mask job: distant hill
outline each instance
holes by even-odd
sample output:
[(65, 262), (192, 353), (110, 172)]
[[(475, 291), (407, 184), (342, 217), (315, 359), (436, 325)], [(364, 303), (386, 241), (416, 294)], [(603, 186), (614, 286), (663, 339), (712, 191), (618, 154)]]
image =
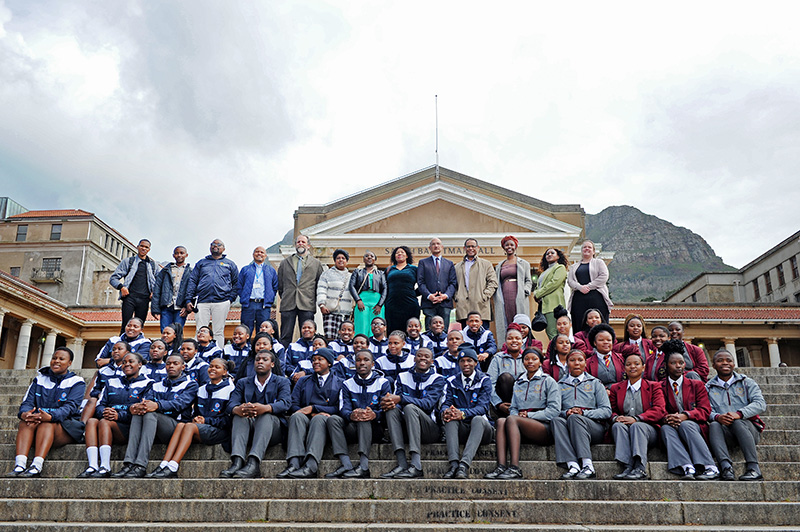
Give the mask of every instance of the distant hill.
[(612, 299), (616, 301), (639, 301), (649, 298), (660, 300), (699, 274), (704, 271), (732, 271), (736, 269), (726, 265), (702, 237), (685, 228), (676, 226), (655, 216), (646, 214), (631, 206), (610, 206), (596, 215), (586, 215), (586, 234), (589, 239), (602, 243), (603, 250), (616, 252), (609, 266), (610, 279), (609, 283)]
[(285, 235), (282, 240), (272, 245), (267, 249), (267, 253), (280, 253), (280, 245), (293, 245), (293, 236), (294, 230), (290, 229)]

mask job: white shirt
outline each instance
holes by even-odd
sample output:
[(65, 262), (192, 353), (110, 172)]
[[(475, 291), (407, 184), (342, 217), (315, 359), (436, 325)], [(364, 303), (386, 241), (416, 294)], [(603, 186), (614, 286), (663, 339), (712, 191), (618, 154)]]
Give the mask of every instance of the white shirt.
[(257, 375), (254, 378), (255, 384), (260, 394), (261, 393), (262, 393), (266, 387), (270, 380), (272, 376), (272, 375), (271, 371), (270, 373), (262, 386)]

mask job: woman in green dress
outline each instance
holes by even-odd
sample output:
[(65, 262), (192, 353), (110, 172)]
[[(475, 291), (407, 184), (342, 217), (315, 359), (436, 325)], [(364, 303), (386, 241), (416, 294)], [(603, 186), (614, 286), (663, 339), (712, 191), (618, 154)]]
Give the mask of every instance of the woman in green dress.
[(355, 334), (371, 335), (371, 322), (373, 318), (378, 317), (384, 318), (384, 305), (387, 294), (387, 285), (384, 273), (375, 266), (376, 256), (372, 251), (368, 250), (363, 255), (364, 266), (355, 270), (350, 277), (349, 286), (349, 291), (356, 305), (354, 316)]

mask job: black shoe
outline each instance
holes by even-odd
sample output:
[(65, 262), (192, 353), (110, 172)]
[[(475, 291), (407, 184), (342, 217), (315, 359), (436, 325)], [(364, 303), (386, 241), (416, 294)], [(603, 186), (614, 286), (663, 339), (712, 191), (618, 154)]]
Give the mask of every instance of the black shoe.
[(342, 478), (370, 478), (370, 469), (363, 469), (359, 466), (356, 467), (346, 472), (342, 476)]
[(519, 479), (523, 478), (523, 474), (520, 467), (512, 465), (506, 469), (507, 470), (496, 478), (503, 480)]
[(318, 475), (318, 471), (313, 471), (307, 464), (301, 468), (294, 471), (289, 474), (290, 478), (300, 479), (305, 478), (316, 478)]
[(154, 473), (153, 478), (164, 479), (175, 478), (179, 477), (177, 471), (173, 471), (167, 467), (164, 467)]
[[(12, 470), (7, 473), (6, 476), (7, 477), (11, 478), (20, 476), (22, 473), (26, 471), (26, 467), (22, 466), (15, 466)], [(81, 478), (83, 477), (78, 477)]]
[(166, 468), (160, 466), (150, 473), (145, 475), (145, 478), (159, 478), (159, 474)]
[(763, 480), (762, 474), (752, 469), (748, 469), (746, 473), (740, 476), (739, 479), (741, 481), (752, 481)]
[(573, 467), (559, 477), (560, 480), (571, 480), (575, 478), (580, 472), (580, 469), (578, 469), (574, 467)]
[(83, 472), (79, 474), (76, 478), (92, 478), (93, 474), (97, 473), (97, 469), (93, 468), (94, 467), (88, 466)]
[(32, 465), (22, 472), (18, 474), (18, 478), (39, 478), (41, 475), (41, 471), (37, 466)]
[(218, 477), (225, 478), (232, 478), (235, 473), (244, 467), (244, 462), (243, 458), (236, 456), (232, 457), (231, 465), (220, 473)]
[(691, 481), (696, 480), (696, 477), (694, 473), (691, 473), (687, 472), (679, 478), (680, 480)]
[(589, 466), (584, 466), (573, 478), (576, 480), (581, 480), (596, 479), (596, 472), (588, 467)]
[(122, 468), (117, 472), (112, 474), (110, 478), (124, 478), (130, 471), (133, 466), (133, 464), (124, 464)]
[(496, 468), (491, 472), (484, 475), (484, 479), (497, 479), (502, 473), (506, 471), (507, 466), (501, 464), (497, 464)]
[(454, 475), (453, 478), (458, 479), (469, 479), (469, 466), (463, 463), (459, 463)]
[(387, 479), (391, 479), (396, 478), (396, 476), (400, 473), (405, 472), (403, 471), (407, 470), (399, 465), (396, 466), (396, 467), (389, 471), (380, 475), (380, 478)]
[(249, 456), (246, 465), (242, 468), (237, 471), (234, 475), (235, 478), (260, 478), (261, 475), (260, 462), (258, 459), (253, 456)]
[(694, 478), (701, 481), (715, 480), (720, 478), (720, 472), (710, 471), (707, 470), (701, 474), (696, 474)]
[(100, 468), (91, 475), (91, 478), (110, 478), (111, 476), (111, 471), (101, 466)]
[(612, 477), (616, 480), (627, 480), (627, 477), (631, 474), (632, 470), (631, 466), (626, 466), (626, 467), (622, 472), (615, 475)]
[(351, 470), (347, 468), (343, 465), (342, 465), (334, 471), (325, 475), (325, 478), (331, 479), (338, 478), (342, 478), (344, 474)]
[(400, 479), (405, 479), (424, 478), (424, 471), (415, 467), (416, 466), (411, 466), (405, 470), (400, 472), (393, 478)]
[(649, 477), (645, 470), (643, 468), (637, 467), (631, 471), (629, 475), (624, 479), (628, 480), (647, 480)]
[(276, 477), (281, 479), (290, 477), (291, 473), (292, 473), (301, 469), (293, 465), (289, 465), (289, 466), (279, 473), (278, 473)]
[(130, 469), (128, 473), (126, 474), (124, 478), (144, 478), (146, 474), (146, 467), (134, 464)]
[(735, 480), (735, 476), (732, 468), (731, 467), (727, 467), (727, 468), (722, 469), (719, 479), (723, 481), (731, 481)]
[(458, 468), (459, 463), (455, 463), (450, 465), (448, 470), (443, 474), (442, 478), (445, 479), (453, 479)]

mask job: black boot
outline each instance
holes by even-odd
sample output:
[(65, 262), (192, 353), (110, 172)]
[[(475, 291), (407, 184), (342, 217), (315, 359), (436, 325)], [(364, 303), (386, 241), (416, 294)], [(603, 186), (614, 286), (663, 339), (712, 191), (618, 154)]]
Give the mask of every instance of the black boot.
[(222, 471), (219, 476), (222, 478), (232, 478), (235, 473), (240, 470), (244, 466), (244, 462), (243, 458), (237, 456), (233, 456), (231, 466), (227, 469)]
[(260, 478), (261, 474), (260, 466), (260, 462), (257, 458), (253, 456), (249, 456), (246, 465), (235, 473), (233, 477), (240, 478)]

